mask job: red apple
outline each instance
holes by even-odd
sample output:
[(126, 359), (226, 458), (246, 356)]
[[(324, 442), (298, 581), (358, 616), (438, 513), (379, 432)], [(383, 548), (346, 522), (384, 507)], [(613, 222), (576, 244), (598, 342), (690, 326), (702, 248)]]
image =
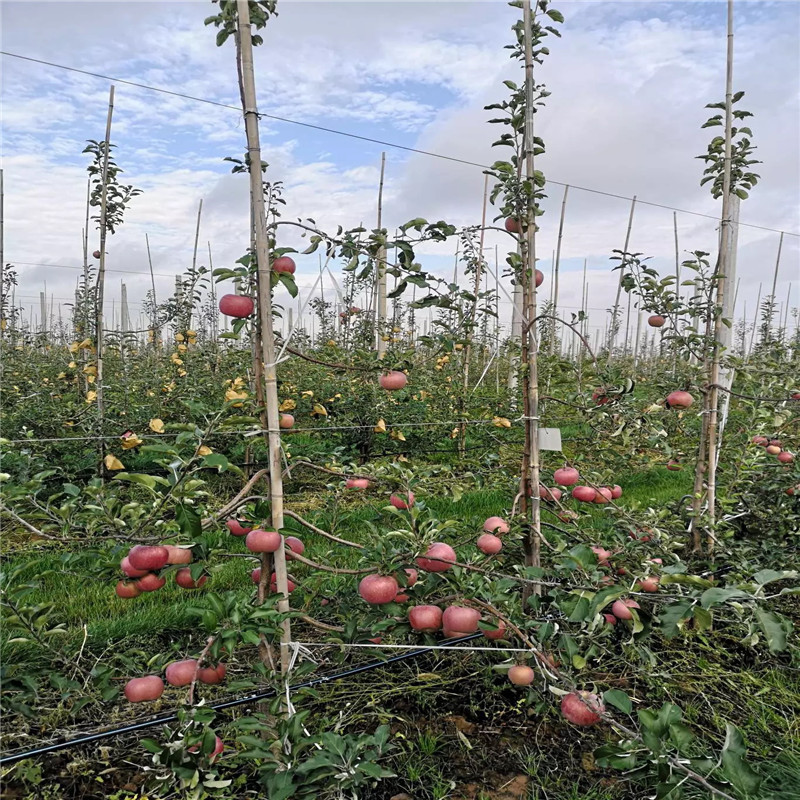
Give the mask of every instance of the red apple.
[(186, 548), (169, 545), (164, 545), (168, 551), (168, 557), (167, 564), (171, 565), (188, 564), (192, 562), (192, 553), (190, 548)]
[(210, 685), (215, 685), (221, 683), (225, 676), (226, 672), (226, 668), (224, 664), (219, 664), (215, 667), (207, 666), (198, 670), (198, 680), (202, 683)]
[(389, 391), (395, 391), (403, 389), (406, 385), (408, 380), (406, 374), (400, 371), (391, 371), (381, 375), (378, 381), (382, 389)]
[(224, 315), (236, 318), (245, 318), (251, 316), (255, 309), (253, 298), (245, 295), (227, 294), (220, 298), (219, 303), (219, 310)]
[(773, 455), (779, 455), (781, 452), (781, 446), (769, 444), (766, 448), (766, 453)]
[(204, 575), (201, 576), (195, 581), (192, 577), (190, 568), (185, 567), (178, 570), (175, 575), (175, 581), (178, 586), (185, 589), (195, 589), (200, 588), (208, 581), (208, 576)]
[(562, 494), (561, 490), (557, 488), (550, 488), (540, 485), (539, 492), (540, 499), (556, 502), (561, 500)]
[(607, 565), (613, 553), (600, 546), (592, 546), (591, 549), (595, 554), (597, 558), (598, 564), (603, 565)]
[(619, 599), (612, 604), (612, 613), (617, 619), (628, 620), (634, 618), (630, 609), (639, 609), (640, 607), (636, 601), (632, 599)]
[(281, 534), (275, 531), (267, 531), (259, 529), (255, 529), (250, 531), (246, 536), (246, 548), (252, 552), (263, 553), (269, 553), (276, 552), (281, 546)]
[(520, 233), (521, 228), (519, 222), (514, 218), (510, 217), (505, 219), (504, 224), (506, 231), (516, 234)]
[(499, 620), (493, 619), (490, 622), (496, 626), (494, 630), (481, 629), (481, 633), (488, 639), (493, 640), (498, 640), (504, 638), (506, 631), (505, 623)]
[(612, 490), (607, 487), (601, 487), (595, 491), (595, 496), (593, 502), (598, 504), (602, 504), (607, 503), (612, 499)]
[(561, 486), (571, 486), (577, 483), (580, 477), (578, 470), (571, 467), (564, 467), (554, 471), (554, 481)]
[[(221, 754), (224, 749), (224, 745), (223, 741), (219, 736), (215, 736), (215, 746), (211, 753), (208, 754), (209, 761), (212, 762), (216, 760), (217, 756)], [(188, 752), (196, 753), (199, 749), (199, 745), (193, 745), (188, 748)]]
[(505, 534), (509, 532), (509, 525), (500, 516), (493, 516), (486, 519), (483, 526), (483, 530), (488, 533), (491, 533), (497, 535)]
[(536, 268), (535, 273), (535, 281), (537, 289), (544, 281), (544, 276), (543, 272)]
[(667, 463), (666, 468), (671, 471), (682, 471), (682, 466), (676, 460), (671, 460)]
[(120, 567), (121, 569), (126, 576), (130, 578), (136, 578), (141, 577), (147, 574), (149, 570), (134, 569), (131, 565), (128, 557), (126, 556), (121, 560)]
[(399, 587), (397, 580), (392, 576), (372, 574), (364, 577), (359, 583), (358, 592), (361, 597), (368, 603), (374, 605), (386, 604), (393, 601), (398, 593)]
[(478, 537), (477, 544), (478, 549), (483, 553), (489, 555), (493, 555), (499, 553), (502, 548), (502, 542), (500, 538), (492, 534), (485, 533)]
[(133, 703), (157, 700), (163, 694), (164, 688), (163, 680), (159, 676), (153, 675), (144, 677), (131, 679), (126, 684), (124, 688), (124, 693), (128, 701)]
[(198, 662), (194, 659), (184, 659), (186, 660), (176, 661), (167, 665), (165, 675), (167, 683), (172, 686), (179, 687), (190, 685), (193, 679)]
[(602, 717), (598, 716), (606, 711), (601, 699), (595, 694), (585, 691), (579, 691), (562, 696), (561, 711), (566, 719), (576, 725), (583, 726), (589, 726), (599, 722)]
[(559, 520), (564, 523), (573, 523), (580, 517), (576, 512), (569, 510), (563, 510), (559, 512), (558, 517)]
[(430, 545), (424, 555), (417, 558), (416, 562), (421, 569), (430, 572), (443, 572), (449, 569), (456, 560), (456, 553), (450, 545), (442, 542), (435, 542)]
[(592, 399), (595, 401), (596, 405), (603, 405), (609, 403), (611, 400), (603, 389), (596, 389), (592, 395)]
[(777, 459), (779, 462), (788, 464), (793, 462), (794, 458), (793, 454), (787, 451), (783, 451), (777, 455)]
[(656, 576), (649, 576), (637, 582), (636, 587), (638, 591), (648, 593), (654, 593), (658, 591), (659, 585), (659, 578)]
[(345, 487), (349, 489), (356, 489), (363, 490), (368, 489), (370, 485), (370, 480), (363, 478), (348, 478), (345, 483)]
[(293, 415), (285, 413), (280, 413), (279, 426), (282, 429), (291, 429), (294, 425), (295, 420)]
[(620, 498), (623, 493), (622, 488), (618, 485), (614, 485), (611, 489), (611, 499), (615, 500)]
[(135, 581), (136, 586), (140, 591), (147, 592), (155, 591), (163, 587), (166, 583), (166, 579), (153, 573), (149, 573)]
[(294, 274), (296, 270), (296, 265), (294, 261), (291, 257), (285, 255), (279, 257), (273, 261), (272, 270), (278, 273)]
[(400, 510), (406, 510), (415, 503), (415, 497), (413, 493), (409, 491), (406, 495), (392, 494), (389, 501), (391, 505)]
[(94, 250), (92, 254), (94, 259), (100, 259), (101, 255), (101, 251), (98, 250)]
[(116, 586), (115, 591), (118, 597), (125, 599), (133, 598), (140, 595), (141, 591), (136, 585), (135, 582), (119, 581)]
[(526, 665), (513, 665), (508, 672), (508, 679), (513, 685), (520, 686), (527, 686), (533, 683), (535, 677), (535, 673), (533, 669)]
[(243, 523), (236, 519), (230, 518), (232, 519), (227, 520), (226, 524), (231, 534), (235, 536), (245, 536), (253, 529), (248, 525)]
[(773, 439), (769, 441), (769, 445), (775, 446), (782, 447), (782, 440)]
[(603, 616), (606, 624), (613, 626), (617, 624), (617, 618), (612, 614), (608, 613), (604, 613)]
[(693, 397), (686, 391), (677, 390), (670, 393), (667, 397), (665, 403), (667, 408), (685, 409), (690, 407), (694, 401)]
[(764, 436), (757, 435), (752, 437), (751, 442), (758, 445), (765, 446), (769, 443), (769, 440)]
[(594, 488), (587, 486), (577, 486), (572, 489), (571, 495), (573, 499), (583, 502), (594, 502), (597, 493)]
[[(270, 587), (270, 592), (274, 594), (278, 592), (276, 574), (273, 572), (271, 575), (269, 589)], [(297, 587), (295, 583), (291, 580), (287, 578), (287, 588), (289, 593), (292, 593)]]
[(298, 538), (293, 536), (285, 537), (285, 543), (289, 548), (289, 552), (286, 553), (286, 560), (292, 560), (294, 553), (301, 555), (305, 552), (305, 544)]
[(657, 315), (651, 315), (648, 319), (648, 325), (655, 328), (661, 328), (665, 323), (665, 319), (663, 316), (655, 314)]
[(432, 633), (441, 629), (443, 615), (442, 611), (438, 606), (432, 605), (420, 605), (412, 607), (408, 611), (408, 618), (410, 626), (416, 631)]
[(133, 569), (151, 571), (160, 569), (168, 563), (169, 553), (168, 549), (163, 546), (156, 546), (136, 545), (128, 553), (128, 562)]
[(472, 608), (454, 605), (450, 605), (444, 610), (442, 622), (443, 622), (443, 627), (449, 630), (462, 632), (466, 635), (477, 631), (480, 618), (480, 612)]

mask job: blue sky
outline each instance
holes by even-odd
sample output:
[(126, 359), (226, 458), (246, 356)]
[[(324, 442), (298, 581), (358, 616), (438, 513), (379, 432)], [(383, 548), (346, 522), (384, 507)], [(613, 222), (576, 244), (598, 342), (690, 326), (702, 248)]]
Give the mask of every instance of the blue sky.
[[(499, 154), (488, 146), (496, 134), (482, 106), (503, 96), (502, 78), (520, 76), (503, 48), (516, 13), (500, 0), (480, 3), (282, 2), (255, 57), (261, 111), (489, 164)], [(709, 2), (556, 3), (567, 19), (540, 74), (553, 93), (538, 123), (549, 150), (540, 162), (550, 179), (716, 215), (718, 206), (698, 184), (708, 131), (700, 131), (706, 103), (724, 96), (725, 3)], [(217, 264), (234, 260), (246, 245), (246, 180), (229, 174), (222, 157), (244, 152), (244, 135), (238, 113), (117, 84), (113, 138), (127, 179), (144, 189), (110, 248), (109, 267), (135, 271), (145, 269), (144, 232), (149, 233), (157, 271), (166, 275), (188, 266), (197, 202), (204, 197), (202, 240), (211, 240)], [(87, 138), (102, 139), (108, 84), (103, 80), (3, 58), (3, 148), (6, 189), (6, 261), (79, 265), (86, 157), (80, 153)], [(27, 1), (2, 5), (2, 49), (236, 105), (237, 97), (232, 47), (215, 48), (214, 32), (201, 24), (214, 7), (206, 2), (75, 3)], [(483, 178), (480, 170), (292, 125), (264, 121), (261, 137), (272, 174), (286, 182), (287, 215), (312, 216), (327, 227), (373, 221), (381, 149), (387, 149), (385, 220), (394, 226), (415, 215), (467, 224), (479, 222)], [(742, 221), (799, 232), (798, 84), (800, 4), (737, 1), (735, 87), (747, 90), (745, 106), (755, 112), (754, 129), (763, 181), (743, 206)], [(610, 250), (621, 247), (630, 203), (571, 189), (564, 242), (562, 302), (578, 304), (583, 258), (588, 258), (595, 307), (607, 308), (616, 278), (608, 270)], [(672, 261), (672, 212), (642, 206), (636, 213), (632, 245), (668, 268)], [(741, 228), (739, 264), (743, 298), (755, 294), (766, 263), (773, 263), (778, 234)], [(69, 297), (76, 273), (60, 268), (21, 266), (33, 296), (46, 280), (49, 293)], [(680, 236), (687, 249), (715, 247), (714, 221), (681, 214)], [(546, 263), (555, 243), (562, 186), (551, 185), (539, 248)], [(800, 256), (796, 237), (785, 238), (780, 296), (790, 281), (800, 290)], [(429, 269), (450, 270), (453, 256), (434, 247), (422, 254)], [(299, 284), (310, 289), (317, 269), (316, 259), (301, 260)], [(126, 274), (130, 297), (140, 300), (150, 279)], [(170, 278), (160, 278), (159, 291), (169, 292)], [(504, 238), (489, 236), (488, 244), (506, 246)]]

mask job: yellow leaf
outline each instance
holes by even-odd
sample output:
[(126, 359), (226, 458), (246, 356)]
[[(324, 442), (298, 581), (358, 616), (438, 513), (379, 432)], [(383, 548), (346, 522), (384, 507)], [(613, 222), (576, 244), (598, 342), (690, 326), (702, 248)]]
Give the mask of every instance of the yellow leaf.
[(205, 456), (210, 455), (213, 451), (212, 449), (204, 445), (202, 445), (198, 448), (197, 455), (201, 456)]
[(66, 378), (66, 372), (62, 372), (57, 375), (58, 379), (62, 379)]
[(97, 397), (97, 393), (94, 391), (88, 391), (86, 397), (86, 403), (91, 403), (95, 401)]
[(158, 433), (163, 433), (165, 428), (163, 420), (159, 418), (154, 418), (149, 421), (149, 427), (153, 432)]
[(181, 333), (177, 333), (179, 334), (176, 334), (175, 338), (177, 342), (183, 342), (185, 337)]
[(406, 456), (402, 455), (400, 455), (397, 457), (397, 461), (402, 462), (409, 462), (409, 460)]
[(177, 349), (179, 353), (183, 353), (187, 352), (188, 348), (185, 344), (179, 344), (176, 349)]
[(184, 377), (187, 375), (187, 371), (182, 369), (178, 371), (178, 376), (180, 377)]
[(312, 397), (314, 396), (314, 392), (310, 390), (303, 391), (301, 396), (306, 397)]
[(90, 338), (87, 338), (78, 344), (78, 349), (91, 349), (92, 347), (92, 342)]
[(125, 468), (121, 461), (112, 454), (108, 453), (105, 457), (104, 462), (107, 469), (112, 470), (121, 470)]
[(319, 403), (314, 403), (312, 410), (312, 415), (327, 416), (328, 413), (324, 406)]
[(5, 331), (7, 327), (7, 319), (3, 318), (1, 319), (0, 320), (0, 331)]
[(243, 391), (239, 392), (232, 387), (226, 391), (225, 396), (225, 400), (229, 402), (236, 400), (245, 400), (248, 396), (247, 392)]
[(76, 362), (72, 361), (68, 364), (68, 368), (71, 369), (75, 369), (76, 367)]
[(94, 384), (96, 380), (96, 376), (94, 375), (91, 375), (87, 376), (87, 383), (92, 384)]
[(511, 422), (507, 418), (499, 417), (494, 417), (492, 421), (493, 421), (494, 426), (504, 428), (511, 428)]
[(296, 401), (290, 398), (286, 398), (280, 405), (279, 410), (282, 412), (286, 412), (294, 410), (296, 407)]
[(186, 332), (186, 336), (191, 339), (191, 338), (195, 338), (197, 335), (196, 331), (192, 330), (187, 330)]
[(123, 438), (122, 442), (122, 446), (123, 450), (128, 450), (140, 445), (143, 444), (143, 440), (139, 438), (136, 434), (132, 434), (128, 436)]
[(78, 352), (79, 348), (79, 343), (75, 342), (74, 342), (70, 344), (68, 348), (69, 352), (73, 354)]
[(86, 365), (83, 370), (83, 373), (89, 375), (97, 375), (97, 367), (94, 365)]
[(406, 441), (404, 434), (400, 431), (392, 430), (390, 434), (391, 439), (399, 441)]
[(385, 433), (387, 429), (385, 421), (380, 418), (374, 429), (374, 432), (379, 433)]
[(182, 365), (183, 363), (182, 359), (179, 357), (178, 353), (175, 353), (171, 354), (171, 360), (174, 364), (178, 365)]
[(459, 434), (459, 428), (457, 427), (451, 431), (450, 438), (453, 439), (457, 438)]

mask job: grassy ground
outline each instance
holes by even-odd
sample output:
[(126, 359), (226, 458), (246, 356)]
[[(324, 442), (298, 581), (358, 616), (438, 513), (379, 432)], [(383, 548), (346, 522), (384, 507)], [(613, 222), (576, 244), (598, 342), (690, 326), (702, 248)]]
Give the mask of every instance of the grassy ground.
[[(643, 796), (619, 775), (598, 771), (589, 753), (606, 735), (601, 731), (582, 733), (562, 724), (551, 704), (522, 704), (519, 694), (488, 668), (493, 659), (480, 655), (459, 656), (437, 654), (324, 687), (298, 703), (313, 709), (314, 725), (345, 724), (349, 729), (364, 730), (384, 721), (390, 723), (398, 746), (391, 765), (398, 777), (385, 783), (376, 799), (404, 792), (417, 799), (447, 797), (561, 800), (619, 800)], [(762, 665), (737, 643), (716, 639), (712, 645), (697, 637), (659, 645), (655, 665), (620, 675), (626, 690), (651, 706), (668, 699), (681, 705), (692, 726), (718, 741), (726, 718), (739, 724), (757, 756), (769, 760), (764, 768), (775, 799), (790, 800), (787, 786), (800, 785), (799, 683), (797, 671)], [(86, 580), (92, 565), (79, 563), (64, 569), (58, 552), (18, 551), (6, 559), (5, 569), (24, 565), (23, 579), (39, 579), (40, 587), (30, 599), (57, 602), (58, 617), (68, 628), (66, 650), (90, 666), (96, 658), (119, 664), (143, 662), (155, 643), (180, 655), (198, 651), (204, 635), (197, 628), (197, 595), (169, 584), (161, 591), (123, 602), (112, 593), (113, 580)], [(117, 787), (124, 784), (128, 773), (119, 760), (135, 748), (134, 740), (110, 742), (110, 750), (87, 749), (66, 752), (48, 761), (39, 775), (60, 774), (60, 784), (74, 787), (65, 796), (110, 796), (87, 792), (88, 776), (103, 759)], [(319, 525), (361, 542), (370, 534), (365, 522), (381, 512), (382, 498), (346, 499), (342, 508), (332, 508), (304, 479), (288, 490), (306, 490), (292, 504)], [(659, 506), (679, 500), (689, 489), (691, 476), (659, 467), (620, 478), (626, 506)], [(467, 492), (457, 503), (448, 497), (432, 496), (426, 501), (437, 517), (458, 519), (477, 530), (487, 516), (509, 510), (513, 492), (491, 489)], [(72, 717), (69, 701), (42, 715), (41, 733), (124, 721), (130, 707), (90, 706)], [(230, 557), (212, 575), (213, 588), (252, 595), (249, 560)], [(4, 644), (4, 666), (12, 677), (43, 656), (35, 645)], [(44, 797), (42, 786), (24, 772), (42, 768), (29, 762), (15, 772), (16, 797)], [(205, 543), (244, 553), (243, 541), (216, 530), (204, 534)], [(303, 531), (310, 557), (329, 552), (329, 543)], [(7, 735), (5, 747), (24, 745), (24, 729)], [(611, 535), (613, 527), (600, 508), (590, 511)], [(176, 698), (168, 692), (153, 710), (168, 711)]]

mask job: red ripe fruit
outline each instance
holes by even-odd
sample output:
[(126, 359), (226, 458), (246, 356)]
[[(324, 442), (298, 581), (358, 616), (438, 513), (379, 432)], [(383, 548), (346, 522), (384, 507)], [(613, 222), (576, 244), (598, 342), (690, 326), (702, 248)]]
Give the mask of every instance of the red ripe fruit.
[(498, 640), (504, 638), (506, 631), (505, 623), (499, 620), (490, 620), (496, 626), (494, 630), (481, 629), (481, 631), (486, 638), (492, 640)]
[(483, 553), (489, 555), (493, 555), (499, 553), (502, 548), (502, 540), (493, 534), (485, 533), (478, 537), (477, 544), (478, 549)]
[(678, 390), (670, 393), (667, 397), (665, 403), (668, 408), (685, 409), (690, 407), (694, 401), (692, 395), (685, 391)]
[(392, 576), (381, 575), (377, 574), (372, 574), (364, 577), (359, 583), (358, 592), (361, 597), (368, 603), (374, 605), (379, 605), (388, 603), (393, 601), (398, 594), (399, 586), (396, 579)]
[[(270, 593), (278, 593), (276, 573), (272, 572), (270, 580)], [(295, 583), (291, 580), (287, 578), (287, 588), (289, 593), (291, 593), (297, 588)]]
[(613, 626), (617, 624), (617, 618), (613, 614), (607, 613), (603, 613), (603, 616), (607, 624)]
[(671, 460), (667, 463), (666, 468), (671, 471), (681, 471), (682, 467), (676, 460)]
[(136, 585), (139, 590), (145, 592), (155, 591), (163, 587), (166, 583), (166, 579), (153, 573), (149, 573), (135, 581)]
[(279, 273), (294, 274), (296, 270), (296, 265), (294, 261), (291, 257), (284, 255), (274, 260), (272, 267), (273, 271)]
[(219, 299), (219, 309), (222, 314), (228, 316), (235, 318), (246, 318), (253, 314), (255, 307), (253, 298), (243, 295), (227, 294)]
[(533, 669), (526, 665), (513, 665), (508, 672), (508, 679), (513, 685), (520, 686), (527, 686), (532, 684), (535, 678), (535, 673)]
[(493, 516), (486, 519), (483, 526), (483, 530), (488, 533), (499, 535), (508, 533), (509, 529), (508, 523), (498, 516)]
[(191, 571), (187, 566), (178, 570), (175, 575), (175, 581), (178, 586), (185, 589), (196, 589), (201, 587), (208, 581), (208, 576), (204, 575), (201, 576), (195, 581), (192, 577)]
[(140, 595), (141, 591), (136, 585), (135, 583), (124, 581), (119, 581), (116, 586), (115, 591), (118, 597), (125, 599), (128, 599), (136, 597)]
[(245, 536), (253, 529), (248, 525), (246, 525), (236, 519), (232, 518), (227, 520), (226, 524), (231, 534), (235, 536)]
[(411, 628), (416, 631), (431, 633), (441, 629), (443, 616), (442, 610), (438, 606), (432, 605), (420, 605), (412, 607), (408, 611), (408, 618)]
[(649, 576), (637, 582), (636, 587), (638, 591), (649, 593), (654, 593), (658, 591), (659, 585), (659, 578), (656, 576)]
[(788, 464), (793, 462), (794, 458), (793, 454), (787, 451), (783, 451), (777, 455), (777, 459), (779, 462)]
[(131, 565), (128, 557), (126, 556), (121, 560), (120, 567), (121, 569), (126, 576), (130, 578), (136, 578), (141, 577), (147, 574), (149, 570), (134, 569)]
[(188, 564), (192, 562), (192, 554), (191, 549), (179, 547), (171, 545), (165, 545), (169, 554), (167, 564), (171, 565)]
[(603, 504), (609, 502), (612, 498), (612, 490), (607, 487), (601, 487), (597, 490), (596, 490), (593, 502), (599, 504)]
[(779, 455), (781, 452), (781, 446), (771, 444), (766, 447), (766, 453), (772, 455)]
[(661, 328), (665, 323), (665, 318), (660, 315), (651, 315), (648, 319), (648, 325), (655, 328)]
[(415, 497), (413, 493), (409, 491), (406, 495), (395, 494), (391, 495), (389, 502), (394, 507), (401, 510), (406, 510), (415, 503)]
[(170, 663), (166, 668), (165, 676), (168, 684), (177, 687), (187, 686), (192, 682), (198, 662), (194, 659), (187, 659)]
[[(210, 762), (214, 762), (218, 756), (224, 751), (224, 744), (222, 740), (219, 736), (215, 736), (215, 746), (211, 753), (208, 754), (208, 758)], [(199, 745), (193, 745), (188, 748), (188, 752), (196, 753), (199, 749)]]
[(544, 280), (544, 275), (542, 271), (535, 269), (535, 281), (537, 289), (543, 282)]
[(601, 699), (595, 694), (585, 691), (580, 691), (562, 696), (561, 711), (566, 719), (576, 725), (583, 726), (590, 726), (600, 721), (600, 715), (606, 711)]
[(101, 256), (101, 251), (97, 250), (94, 250), (92, 254), (94, 259), (99, 259)]
[(765, 446), (770, 442), (766, 437), (758, 435), (752, 437), (751, 442), (756, 445)]
[(623, 492), (621, 487), (618, 485), (614, 485), (611, 489), (611, 499), (615, 500), (621, 497)]
[(219, 684), (224, 679), (226, 672), (226, 668), (224, 664), (219, 664), (215, 667), (205, 667), (198, 670), (198, 680), (205, 684), (212, 685)]
[(583, 502), (595, 502), (596, 492), (594, 488), (587, 486), (577, 486), (570, 492), (573, 499)]
[(631, 620), (633, 616), (630, 609), (639, 609), (640, 607), (636, 601), (632, 599), (621, 599), (614, 602), (611, 609), (612, 613), (617, 619), (626, 620)]
[(279, 420), (279, 427), (282, 429), (291, 429), (294, 425), (295, 420), (293, 415), (285, 413), (281, 413)]
[(571, 467), (564, 467), (554, 471), (554, 481), (561, 486), (571, 486), (577, 483), (580, 477), (578, 470)]
[(131, 679), (126, 684), (124, 688), (124, 694), (130, 703), (153, 701), (160, 698), (164, 690), (164, 685), (163, 680), (158, 676), (152, 675), (144, 677)]
[(519, 222), (514, 218), (509, 217), (505, 219), (504, 224), (506, 231), (516, 234), (520, 233), (521, 228)]
[(130, 550), (127, 557), (131, 567), (137, 570), (144, 570), (151, 571), (160, 569), (168, 563), (169, 553), (168, 549), (163, 546), (155, 546), (137, 545)]
[(553, 502), (561, 500), (562, 494), (561, 490), (557, 488), (550, 488), (540, 485), (539, 492), (540, 498), (546, 501), (551, 501)]
[(592, 395), (592, 399), (595, 401), (596, 405), (603, 405), (608, 403), (612, 400), (607, 395), (604, 390), (600, 389), (596, 389)]
[(286, 560), (292, 560), (295, 553), (301, 555), (305, 552), (305, 544), (297, 537), (289, 536), (285, 538), (284, 542), (288, 546), (289, 550), (286, 554)]
[(364, 490), (369, 488), (370, 483), (368, 479), (362, 478), (348, 478), (345, 483), (345, 487), (349, 489), (355, 489)]
[(598, 564), (607, 565), (611, 556), (613, 555), (612, 552), (600, 546), (592, 546), (591, 549), (597, 557)]
[(478, 631), (478, 624), (480, 620), (480, 612), (475, 609), (461, 606), (451, 605), (444, 610), (442, 622), (445, 629), (461, 632), (468, 634)]
[(388, 391), (395, 391), (403, 389), (406, 385), (408, 379), (405, 373), (398, 371), (391, 371), (380, 376), (379, 381), (381, 388)]
[(430, 572), (443, 572), (451, 568), (456, 560), (456, 553), (450, 545), (441, 542), (437, 542), (430, 545), (424, 555), (417, 558), (416, 562), (421, 569)]
[(275, 531), (268, 531), (257, 529), (251, 531), (247, 534), (245, 543), (248, 550), (258, 553), (270, 553), (275, 552), (281, 547), (281, 534)]

